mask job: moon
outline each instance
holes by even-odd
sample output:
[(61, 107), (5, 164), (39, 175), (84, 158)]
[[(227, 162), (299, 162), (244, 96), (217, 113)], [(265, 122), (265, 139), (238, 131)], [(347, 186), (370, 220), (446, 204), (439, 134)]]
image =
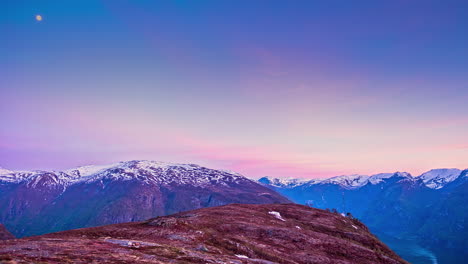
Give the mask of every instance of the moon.
[(42, 21), (42, 19), (43, 19), (41, 15), (36, 15), (35, 17), (36, 21)]

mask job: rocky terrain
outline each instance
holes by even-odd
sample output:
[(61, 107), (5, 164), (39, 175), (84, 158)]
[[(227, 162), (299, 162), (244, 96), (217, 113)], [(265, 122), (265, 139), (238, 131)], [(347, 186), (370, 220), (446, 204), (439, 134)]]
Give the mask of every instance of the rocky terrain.
[(5, 227), (4, 225), (0, 224), (0, 240), (4, 240), (13, 239), (16, 237), (8, 231)]
[(288, 199), (254, 181), (232, 172), (212, 169), (192, 164), (177, 164), (137, 160), (99, 166), (88, 166), (62, 171), (13, 171), (0, 169), (0, 222), (17, 237), (36, 235), (78, 228), (143, 220), (155, 217), (199, 208), (223, 205), (231, 203), (249, 203), (253, 204), (272, 203), (289, 203)]
[(262, 205), (233, 204), (229, 205), (207, 208), (154, 218), (144, 221), (73, 230), (20, 239), (8, 240), (0, 242), (0, 262), (5, 263), (172, 263), (259, 263), (265, 264), (278, 263), (319, 263), (324, 264), (369, 263), (406, 263), (369, 232), (366, 226), (355, 219), (343, 216), (339, 214), (295, 204), (274, 204)]

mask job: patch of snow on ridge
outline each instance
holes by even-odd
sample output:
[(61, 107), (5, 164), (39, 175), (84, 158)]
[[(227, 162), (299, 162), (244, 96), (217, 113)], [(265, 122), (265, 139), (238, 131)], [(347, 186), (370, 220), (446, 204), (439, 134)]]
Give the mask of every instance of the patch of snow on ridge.
[[(181, 164), (141, 160), (122, 162), (119, 163), (91, 168), (91, 171), (98, 171), (86, 177), (78, 178), (79, 181), (93, 181), (103, 179), (114, 179), (127, 180), (138, 179), (148, 183), (152, 182), (166, 184), (172, 183), (183, 184), (200, 185), (214, 183), (218, 183), (226, 185), (226, 182), (234, 182), (238, 180), (248, 180), (239, 174), (234, 174), (223, 171), (211, 169), (192, 164)], [(89, 170), (89, 166), (85, 169)]]
[(397, 177), (404, 178), (413, 179), (413, 178), (409, 173), (405, 172), (395, 172), (393, 173), (382, 173), (373, 175), (369, 177), (369, 182), (372, 184), (378, 184), (382, 182), (386, 179), (388, 179), (393, 177)]
[(303, 185), (308, 184), (313, 184), (323, 180), (321, 179), (311, 179), (313, 180), (308, 179), (288, 178), (271, 178), (267, 176), (259, 179), (258, 181), (262, 183), (267, 184), (271, 186), (283, 188), (294, 188), (294, 187)]
[(378, 173), (380, 174), (376, 174), (369, 177), (369, 182), (372, 184), (376, 184), (380, 183), (385, 179), (391, 178), (391, 177), (395, 175), (395, 173)]
[(375, 185), (386, 181), (394, 177), (403, 180), (415, 181), (421, 178), (426, 186), (433, 189), (438, 189), (442, 188), (447, 184), (455, 180), (461, 176), (468, 176), (468, 170), (464, 171), (457, 169), (434, 169), (414, 178), (412, 175), (406, 172), (382, 173), (371, 175), (371, 176), (355, 174), (338, 176), (326, 179), (302, 179), (274, 178), (264, 177), (258, 180), (258, 182), (279, 188), (286, 188), (305, 187), (318, 184), (335, 184), (347, 189), (357, 189), (369, 184)]
[(6, 182), (13, 182), (17, 180), (17, 178), (13, 171), (7, 170), (0, 167), (0, 183), (1, 181)]
[(428, 187), (434, 189), (439, 189), (443, 187), (447, 184), (453, 181), (458, 178), (461, 174), (462, 171), (458, 169), (452, 168), (454, 169), (434, 169), (424, 173), (418, 177), (416, 178), (422, 179), (423, 183)]
[(354, 174), (352, 175), (345, 175), (333, 177), (329, 179), (319, 182), (322, 184), (329, 183), (334, 184), (338, 184), (344, 187), (353, 188), (358, 188), (363, 186), (368, 183), (369, 176), (365, 175), (362, 175)]
[(201, 167), (193, 164), (182, 164), (162, 162), (157, 161), (137, 160), (132, 161), (127, 161), (121, 162), (105, 165), (94, 165), (84, 166), (68, 170), (64, 173), (71, 173), (74, 171), (78, 171), (81, 177), (85, 177), (97, 174), (110, 169), (116, 169), (120, 168), (125, 169), (134, 169), (151, 170), (157, 168), (179, 167), (187, 169), (190, 169), (194, 167)]
[[(243, 178), (243, 175), (234, 171), (230, 170), (223, 169), (219, 169), (219, 171), (225, 172), (230, 174), (238, 176), (242, 176)], [(197, 164), (196, 166), (198, 166)]]
[(285, 221), (285, 219), (283, 219), (280, 213), (276, 211), (270, 211), (269, 214), (274, 216), (276, 218), (282, 221)]
[(77, 172), (80, 177), (88, 177), (114, 167), (116, 167), (121, 163), (114, 163), (116, 164), (102, 165), (94, 165), (82, 166), (77, 168), (64, 171), (65, 173), (69, 174), (73, 174)]
[(336, 176), (331, 178), (325, 179), (287, 179), (289, 178), (283, 179), (264, 177), (258, 180), (261, 183), (280, 188), (284, 188), (305, 187), (317, 184), (334, 184), (339, 185), (344, 188), (351, 189), (357, 189), (362, 187), (369, 183), (372, 184), (378, 184), (390, 178), (395, 177), (414, 179), (409, 173), (403, 172), (396, 172), (394, 173), (383, 173), (372, 175), (372, 176), (356, 174), (348, 175)]
[[(21, 182), (29, 179), (44, 172), (42, 171), (12, 171), (4, 170), (0, 175), (0, 181), (13, 182)], [(4, 175), (3, 172), (7, 172)]]
[(145, 183), (168, 184), (174, 183), (181, 185), (187, 184), (197, 186), (212, 184), (228, 185), (228, 183), (235, 183), (241, 181), (252, 181), (239, 174), (211, 169), (193, 164), (182, 164), (140, 160), (133, 160), (105, 165), (89, 166), (84, 166), (64, 171), (51, 171), (13, 172), (4, 176), (0, 175), (0, 181), (19, 182), (25, 180), (29, 181), (38, 180), (48, 174), (51, 180), (66, 186), (82, 182), (90, 182), (108, 180), (137, 180)]
[(4, 175), (13, 173), (13, 171), (8, 170), (1, 167), (0, 168), (0, 175)]
[(14, 182), (18, 180), (15, 174), (6, 170), (0, 170), (0, 183), (1, 181), (6, 182)]

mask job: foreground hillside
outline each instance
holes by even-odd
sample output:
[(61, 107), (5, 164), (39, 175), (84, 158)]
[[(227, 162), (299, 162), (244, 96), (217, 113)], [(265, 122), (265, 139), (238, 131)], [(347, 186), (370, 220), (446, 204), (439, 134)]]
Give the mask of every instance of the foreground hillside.
[(73, 230), (39, 236), (0, 242), (0, 260), (6, 263), (26, 262), (65, 263), (71, 262), (78, 263), (211, 263), (292, 263), (406, 263), (371, 234), (365, 226), (356, 220), (322, 210), (294, 204), (279, 204), (259, 205), (233, 204), (224, 206), (200, 209), (152, 219), (145, 221)]
[(136, 160), (101, 166), (89, 166), (63, 171), (18, 171), (0, 170), (0, 222), (17, 237), (29, 236), (78, 228), (143, 220), (153, 217), (206, 207), (217, 206), (232, 203), (250, 203), (254, 204), (271, 203), (289, 203), (288, 199), (261, 185), (236, 173), (208, 168), (192, 164), (177, 164)]
[(3, 226), (5, 225), (0, 224), (0, 240), (7, 240), (16, 238), (11, 233)]

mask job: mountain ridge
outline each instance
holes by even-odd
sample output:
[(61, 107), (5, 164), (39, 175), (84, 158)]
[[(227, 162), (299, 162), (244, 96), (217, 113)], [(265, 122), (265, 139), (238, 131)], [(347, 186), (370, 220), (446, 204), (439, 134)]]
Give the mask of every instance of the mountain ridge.
[[(4, 169), (0, 170), (0, 181), (21, 182), (33, 178), (38, 175), (45, 174), (50, 174), (56, 176), (53, 178), (57, 181), (64, 181), (73, 184), (85, 181), (95, 181), (103, 178), (118, 177), (118, 179), (125, 180), (137, 179), (135, 176), (136, 172), (147, 173), (155, 172), (157, 173), (164, 172), (168, 170), (172, 170), (177, 174), (176, 170), (183, 171), (191, 171), (208, 168), (199, 165), (193, 164), (172, 163), (146, 160), (134, 160), (130, 161), (125, 161), (104, 165), (91, 165), (63, 170), (24, 170), (14, 171)], [(234, 172), (223, 170), (213, 170), (223, 174), (233, 176), (233, 178), (246, 178), (241, 175)], [(172, 179), (162, 179), (161, 183)], [(142, 177), (140, 180), (144, 180)], [(145, 175), (152, 176), (147, 174)]]
[(369, 183), (375, 185), (381, 183), (383, 180), (395, 177), (405, 178), (414, 181), (422, 180), (426, 187), (433, 189), (439, 189), (461, 177), (464, 171), (468, 170), (468, 169), (464, 170), (453, 168), (439, 168), (437, 169), (432, 169), (419, 175), (414, 177), (410, 173), (406, 172), (381, 173), (370, 175), (366, 175), (356, 174), (335, 176), (323, 179), (285, 178), (280, 178), (264, 176), (258, 179), (259, 182), (275, 187), (288, 188), (294, 188), (302, 185), (327, 184), (336, 184), (342, 187), (352, 189), (362, 187)]
[(220, 170), (216, 170), (192, 164), (178, 164), (136, 160), (101, 166), (89, 167), (82, 167), (65, 171), (24, 171), (5, 174), (0, 176), (0, 221), (17, 237), (36, 235), (70, 229), (134, 221), (205, 207), (217, 206), (232, 203), (286, 203), (291, 201), (272, 190), (239, 174)]

